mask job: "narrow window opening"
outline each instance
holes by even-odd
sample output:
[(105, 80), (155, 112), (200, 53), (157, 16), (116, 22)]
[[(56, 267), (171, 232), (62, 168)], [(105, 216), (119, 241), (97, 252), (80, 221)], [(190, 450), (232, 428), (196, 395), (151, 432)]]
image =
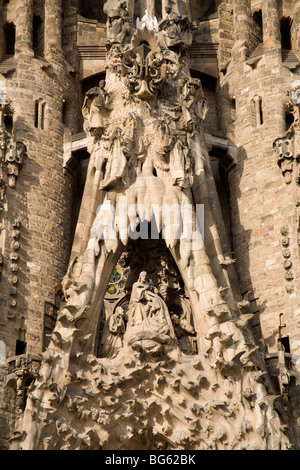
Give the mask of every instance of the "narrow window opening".
[(236, 99), (234, 95), (229, 101), (230, 105), (230, 113), (231, 121), (234, 122), (235, 122), (236, 118)]
[(43, 57), (44, 53), (44, 39), (43, 22), (40, 16), (34, 15), (33, 20), (33, 48), (35, 56), (39, 57)]
[(281, 45), (282, 49), (289, 50), (293, 49), (292, 48), (291, 33), (291, 26), (292, 22), (290, 17), (285, 17), (281, 19), (280, 25), (281, 41)]
[(62, 108), (62, 121), (64, 125), (66, 125), (67, 117), (67, 106), (66, 101), (67, 100), (63, 99)]
[(146, 0), (142, 0), (134, 2), (134, 23), (138, 17), (139, 18), (141, 19), (144, 15), (147, 8), (147, 4)]
[(41, 129), (45, 130), (45, 116), (46, 104), (44, 103), (42, 103), (41, 108)]
[(263, 113), (262, 104), (262, 100), (260, 97), (258, 104), (259, 102), (259, 106), (258, 121), (259, 125), (262, 125), (263, 123)]
[(261, 29), (263, 24), (262, 19), (262, 10), (257, 10), (259, 11), (255, 11), (253, 15), (253, 18), (258, 26), (259, 26)]
[(38, 99), (35, 103), (35, 115), (34, 119), (35, 123), (35, 127), (43, 130), (45, 129), (46, 121), (45, 117), (46, 115), (46, 103), (43, 103), (39, 100)]
[(16, 355), (26, 354), (26, 347), (27, 345), (25, 341), (21, 340), (16, 340)]
[(262, 125), (263, 123), (263, 113), (262, 98), (256, 95), (255, 95), (252, 101), (253, 111), (255, 125), (258, 127)]
[(262, 14), (262, 10), (259, 10), (255, 12), (254, 11), (253, 18), (258, 28), (259, 40), (260, 44), (263, 40), (263, 23)]
[(101, 169), (101, 173), (103, 178), (104, 178), (106, 170), (107, 162), (107, 160), (105, 160), (102, 164)]
[(6, 23), (3, 28), (5, 37), (5, 54), (8, 55), (14, 55), (15, 53), (15, 25), (12, 23)]
[(36, 101), (35, 104), (35, 127), (38, 128), (39, 126), (39, 101)]

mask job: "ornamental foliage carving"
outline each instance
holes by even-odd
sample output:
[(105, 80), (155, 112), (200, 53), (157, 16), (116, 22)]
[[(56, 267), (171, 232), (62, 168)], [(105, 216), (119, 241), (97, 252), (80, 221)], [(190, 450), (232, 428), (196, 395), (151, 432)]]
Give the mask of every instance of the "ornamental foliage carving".
[[(276, 396), (260, 351), (253, 338), (248, 324), (254, 315), (245, 312), (243, 300), (235, 290), (234, 260), (225, 257), (226, 235), (202, 127), (208, 108), (200, 80), (191, 76), (189, 68), (189, 47), (192, 41), (193, 28), (187, 17), (181, 16), (175, 6), (166, 8), (161, 22), (150, 21), (147, 15), (135, 28), (127, 2), (108, 0), (103, 8), (107, 16), (107, 78), (86, 94), (83, 107), (84, 128), (93, 140), (85, 190), (69, 269), (62, 283), (63, 300), (48, 348), (42, 355), (42, 363), (37, 377), (30, 387), (23, 419), (14, 446), (26, 449), (281, 449), (291, 445), (280, 404), (280, 396)], [(204, 207), (205, 223), (201, 225), (201, 211)]]

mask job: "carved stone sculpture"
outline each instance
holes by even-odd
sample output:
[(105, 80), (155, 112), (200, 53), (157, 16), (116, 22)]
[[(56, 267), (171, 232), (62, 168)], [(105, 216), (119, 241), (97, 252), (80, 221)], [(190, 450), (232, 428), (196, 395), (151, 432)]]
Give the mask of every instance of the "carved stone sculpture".
[(156, 18), (155, 17), (153, 18), (149, 15), (147, 10), (146, 8), (144, 16), (143, 16), (140, 21), (139, 16), (136, 20), (136, 25), (137, 29), (141, 29), (145, 27), (149, 30), (152, 30), (157, 31), (158, 29), (158, 23)]
[(105, 112), (109, 107), (109, 96), (105, 89), (105, 82), (101, 80), (98, 87), (94, 87), (88, 91), (85, 97), (83, 105), (83, 115), (85, 119), (84, 128), (85, 131), (90, 133), (91, 135), (101, 137), (105, 127)]
[(107, 14), (107, 36), (108, 44), (111, 45), (116, 43), (121, 44), (124, 42), (130, 31), (130, 26), (131, 20), (127, 10), (127, 5), (125, 1), (121, 0), (109, 0), (104, 4), (103, 9), (104, 13)]
[(117, 307), (116, 312), (109, 317), (106, 324), (102, 337), (102, 348), (101, 357), (115, 357), (123, 346), (123, 336), (125, 332), (125, 326), (123, 316), (124, 318), (124, 313), (122, 307)]
[(294, 156), (293, 133), (289, 132), (282, 138), (277, 138), (273, 145), (277, 153), (277, 161), (278, 165), (281, 169), (282, 174), (287, 185), (291, 183), (295, 157)]
[(133, 284), (130, 301), (127, 313), (128, 319), (127, 328), (124, 340), (135, 349), (138, 348), (148, 352), (161, 352), (161, 344), (170, 343), (175, 337), (174, 331), (167, 307), (163, 300), (154, 292), (149, 287), (147, 283), (147, 273), (142, 271), (137, 282)]
[(186, 354), (191, 354), (195, 352), (193, 342), (192, 344), (188, 337), (193, 337), (197, 334), (194, 329), (183, 316), (183, 319), (176, 315), (172, 315), (171, 319), (173, 323), (175, 334), (179, 341), (182, 351)]
[[(105, 84), (88, 94), (84, 104), (87, 130), (94, 138), (76, 235), (78, 241), (71, 254), (71, 259), (76, 259), (76, 270), (72, 263), (62, 283), (65, 295), (48, 348), (42, 354), (42, 364), (37, 378), (30, 388), (23, 421), (13, 447), (29, 449), (168, 449), (286, 449), (290, 442), (284, 412), (274, 405), (277, 399), (262, 355), (252, 336), (248, 323), (251, 317), (241, 313), (239, 306), (242, 299), (237, 291), (233, 261), (222, 248), (228, 245), (202, 125), (207, 112), (207, 104), (199, 81), (190, 76), (187, 48), (191, 43), (191, 28), (187, 20), (168, 8), (166, 19), (160, 24), (158, 33), (146, 27), (125, 35), (126, 11), (124, 3), (111, 0), (104, 5), (108, 17), (108, 64)], [(199, 206), (205, 208), (205, 225), (201, 228)], [(118, 279), (115, 267), (127, 262)], [(96, 357), (97, 341), (100, 336), (100, 354)], [(88, 233), (82, 236), (82, 223)]]
[(163, 31), (164, 35), (164, 40), (167, 47), (172, 47), (182, 45), (190, 45), (192, 41), (192, 37), (191, 28), (188, 18), (185, 16), (183, 17), (173, 11), (171, 6), (166, 6), (165, 10), (167, 14), (159, 24), (159, 30)]
[(5, 161), (7, 166), (8, 184), (10, 187), (14, 188), (16, 183), (17, 178), (19, 174), (20, 167), (23, 161), (26, 151), (26, 147), (22, 142), (18, 141), (16, 142), (13, 138), (9, 137), (6, 150)]

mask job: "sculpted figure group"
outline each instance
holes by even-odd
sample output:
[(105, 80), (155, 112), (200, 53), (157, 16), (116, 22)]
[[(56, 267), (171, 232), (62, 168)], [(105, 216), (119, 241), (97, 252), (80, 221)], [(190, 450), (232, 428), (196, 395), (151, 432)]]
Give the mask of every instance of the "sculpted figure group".
[[(71, 259), (75, 259), (62, 283), (65, 299), (48, 347), (45, 351), (37, 382), (31, 388), (24, 416), (23, 430), (17, 438), (25, 448), (86, 449), (153, 449), (158, 435), (166, 449), (280, 449), (288, 442), (281, 419), (273, 406), (276, 396), (269, 393), (271, 386), (266, 369), (247, 324), (248, 318), (241, 318), (238, 307), (233, 263), (223, 263), (226, 232), (201, 124), (208, 110), (200, 81), (190, 75), (188, 47), (191, 43), (192, 28), (187, 18), (180, 15), (176, 2), (166, 9), (157, 30), (148, 28), (149, 20), (147, 16), (140, 29), (135, 29), (125, 1), (108, 0), (103, 7), (107, 17), (107, 78), (87, 94), (84, 103), (85, 130), (93, 139), (85, 189)], [(125, 216), (127, 227), (136, 227), (136, 222), (150, 224), (154, 218), (161, 236), (164, 219), (152, 207), (178, 204), (182, 210), (190, 206), (197, 234), (201, 231), (196, 223), (196, 203), (205, 205), (205, 243), (195, 247), (188, 236), (176, 237), (177, 223), (170, 219), (163, 243), (180, 273), (181, 288), (190, 308), (190, 317), (176, 313), (169, 301), (175, 291), (170, 291), (171, 277), (164, 264), (157, 264), (157, 290), (151, 286), (147, 277), (147, 262), (141, 263), (124, 299), (112, 301), (109, 308), (104, 303), (110, 276), (122, 254), (134, 241), (136, 258), (142, 258), (136, 247), (136, 240), (121, 225)], [(116, 235), (114, 239), (104, 238), (108, 220), (102, 217), (101, 207), (109, 203), (109, 217), (113, 219)], [(95, 354), (99, 319), (102, 330), (99, 358)], [(122, 210), (122, 198), (126, 198), (134, 214)], [(99, 317), (104, 304), (105, 317)]]
[[(101, 81), (98, 87), (91, 89), (86, 95), (83, 107), (83, 113), (85, 120), (84, 128), (91, 135), (99, 139), (103, 136), (109, 143), (109, 156), (101, 188), (111, 188), (122, 180), (129, 166), (129, 151), (125, 159), (124, 144), (130, 128), (134, 127), (140, 119), (140, 127), (151, 127), (158, 138), (147, 143), (146, 134), (147, 130), (144, 131), (144, 139), (135, 135), (135, 147), (145, 148), (140, 154), (147, 149), (147, 159), (152, 159), (152, 165), (156, 171), (162, 169), (170, 174), (172, 185), (188, 188), (193, 184), (193, 174), (199, 174), (207, 159), (207, 151), (203, 142), (201, 123), (205, 119), (208, 108), (200, 80), (190, 76), (182, 68), (182, 61), (186, 54), (186, 48), (190, 41), (186, 37), (186, 31), (191, 29), (188, 19), (172, 12), (171, 7), (166, 7), (166, 15), (158, 27), (163, 41), (159, 42), (156, 37), (155, 28), (148, 28), (145, 20), (140, 30), (135, 30), (130, 44), (125, 45), (123, 40), (110, 46), (111, 63), (108, 69), (113, 72), (117, 70), (130, 92), (127, 99), (135, 101), (137, 112), (133, 123), (132, 113), (114, 128), (112, 124), (108, 125), (112, 109), (113, 91), (106, 91), (105, 81)], [(104, 5), (110, 22), (112, 18), (124, 22), (126, 4), (111, 0)], [(142, 104), (146, 114), (137, 110)], [(179, 48), (175, 53), (172, 49), (173, 45)], [(147, 122), (149, 113), (152, 117), (151, 122)], [(131, 149), (131, 157), (135, 149)], [(131, 118), (132, 124), (127, 123)]]
[(160, 352), (162, 344), (170, 344), (180, 346), (183, 352), (190, 355), (194, 352), (186, 339), (186, 335), (195, 335), (194, 329), (185, 318), (180, 319), (177, 315), (170, 316), (168, 308), (164, 301), (158, 293), (156, 288), (151, 287), (147, 279), (147, 271), (142, 271), (139, 276), (137, 281), (133, 284), (129, 304), (126, 313), (126, 325), (125, 322), (125, 312), (121, 306), (117, 307), (114, 313), (110, 315), (105, 323), (101, 341), (101, 357), (116, 357), (118, 353), (124, 345), (130, 345), (132, 348), (149, 352)]

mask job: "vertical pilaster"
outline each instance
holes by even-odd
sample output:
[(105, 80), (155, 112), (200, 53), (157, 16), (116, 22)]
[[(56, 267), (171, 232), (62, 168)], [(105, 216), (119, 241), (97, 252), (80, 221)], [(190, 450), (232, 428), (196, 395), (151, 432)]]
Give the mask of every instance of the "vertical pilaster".
[(277, 43), (281, 44), (280, 43), (280, 27), (278, 7), (278, 0), (265, 0), (262, 4), (263, 33), (263, 41), (265, 45)]
[(248, 57), (249, 44), (250, 40), (250, 23), (251, 5), (250, 0), (233, 0), (233, 16), (234, 20), (233, 25), (233, 48), (231, 53), (234, 64), (238, 66), (243, 64)]
[(51, 62), (54, 60), (54, 52), (56, 57), (57, 56), (61, 55), (62, 51), (62, 0), (45, 0), (45, 58)]
[(235, 43), (240, 44), (244, 43), (248, 44), (250, 33), (250, 27), (249, 20), (251, 9), (251, 5), (250, 0), (233, 0), (234, 22), (234, 35)]
[(16, 13), (16, 36), (15, 49), (16, 53), (25, 52), (32, 50), (33, 44), (33, 0), (17, 0)]

